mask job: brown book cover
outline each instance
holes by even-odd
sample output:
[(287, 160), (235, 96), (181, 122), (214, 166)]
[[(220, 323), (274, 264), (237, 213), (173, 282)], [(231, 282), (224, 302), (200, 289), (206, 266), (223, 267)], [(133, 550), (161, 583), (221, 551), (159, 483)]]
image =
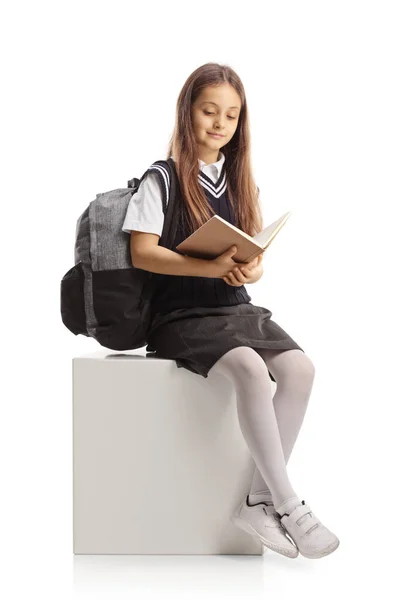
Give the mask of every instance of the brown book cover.
[(237, 251), (231, 258), (237, 262), (249, 262), (264, 251), (270, 244), (290, 216), (291, 211), (285, 213), (278, 219), (269, 225), (256, 235), (252, 237), (222, 218), (218, 215), (214, 215), (204, 224), (189, 236), (175, 248), (187, 256), (206, 259), (213, 259), (220, 255), (234, 245), (237, 247)]

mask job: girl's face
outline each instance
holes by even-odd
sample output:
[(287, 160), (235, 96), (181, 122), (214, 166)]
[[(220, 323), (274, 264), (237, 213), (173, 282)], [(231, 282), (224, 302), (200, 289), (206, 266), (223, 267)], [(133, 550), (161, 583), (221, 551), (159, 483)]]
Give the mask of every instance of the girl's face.
[[(238, 123), (241, 106), (240, 98), (236, 91), (230, 84), (226, 82), (217, 86), (209, 86), (203, 90), (196, 100), (192, 105), (191, 112), (193, 129), (198, 148), (199, 158), (208, 164), (217, 160), (219, 150), (229, 142), (235, 133)], [(210, 133), (218, 133), (222, 137), (213, 137)]]

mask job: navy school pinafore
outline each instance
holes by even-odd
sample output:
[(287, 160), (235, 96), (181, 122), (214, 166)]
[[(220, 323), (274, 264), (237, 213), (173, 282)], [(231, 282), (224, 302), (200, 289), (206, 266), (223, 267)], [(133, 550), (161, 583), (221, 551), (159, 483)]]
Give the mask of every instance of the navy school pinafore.
[[(255, 350), (265, 348), (280, 350), (297, 348), (304, 351), (280, 326), (271, 319), (272, 313), (269, 309), (253, 305), (244, 285), (237, 287), (228, 285), (222, 278), (216, 278), (152, 274), (156, 279), (156, 287), (151, 307), (152, 320), (148, 336), (146, 352), (155, 352), (154, 357), (174, 359), (178, 368), (183, 367), (204, 377), (208, 377), (208, 372), (218, 359), (228, 351), (239, 346), (249, 346)], [(224, 161), (218, 181), (214, 183), (203, 171), (199, 170), (199, 181), (210, 204), (217, 214), (235, 226), (234, 214), (227, 195), (226, 168)], [(175, 247), (192, 233), (187, 224), (187, 214), (184, 208), (179, 222), (172, 250), (178, 252)], [(270, 378), (275, 381), (271, 372), (269, 371)]]

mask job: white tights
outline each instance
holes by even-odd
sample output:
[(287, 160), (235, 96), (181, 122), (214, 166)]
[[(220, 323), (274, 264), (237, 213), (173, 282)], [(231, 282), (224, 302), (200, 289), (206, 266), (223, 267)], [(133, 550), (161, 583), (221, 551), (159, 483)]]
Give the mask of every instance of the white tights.
[[(307, 407), (312, 388), (315, 372), (313, 363), (304, 352), (298, 349), (286, 350), (254, 349), (250, 347), (240, 346), (225, 353), (213, 366), (208, 373), (217, 372), (227, 377), (233, 383), (236, 393), (239, 424), (245, 440), (256, 465), (250, 492), (250, 497), (270, 495), (275, 509), (291, 497), (297, 496), (288, 478), (286, 466), (301, 427)], [(276, 381), (277, 388), (273, 397), (268, 368)]]

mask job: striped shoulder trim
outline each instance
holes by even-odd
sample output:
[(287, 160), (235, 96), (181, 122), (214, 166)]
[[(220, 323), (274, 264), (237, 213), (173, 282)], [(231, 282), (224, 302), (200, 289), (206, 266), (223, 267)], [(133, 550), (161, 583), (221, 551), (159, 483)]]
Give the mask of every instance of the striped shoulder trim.
[(155, 161), (149, 168), (148, 171), (153, 171), (157, 173), (159, 178), (162, 183), (164, 202), (165, 210), (169, 201), (170, 183), (171, 179), (169, 169), (165, 167), (165, 164), (159, 161)]

